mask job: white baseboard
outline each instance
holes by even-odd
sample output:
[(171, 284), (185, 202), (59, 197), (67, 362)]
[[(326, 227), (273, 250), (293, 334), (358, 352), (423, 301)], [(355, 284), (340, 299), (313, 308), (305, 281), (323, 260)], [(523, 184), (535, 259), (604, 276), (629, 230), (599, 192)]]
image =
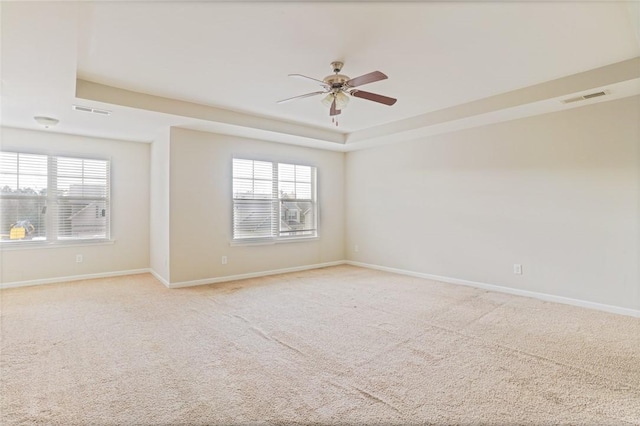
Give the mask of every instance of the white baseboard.
[(52, 284), (65, 282), (101, 278), (105, 278), (118, 276), (139, 274), (151, 272), (149, 268), (144, 268), (140, 269), (109, 272), (89, 274), (59, 277), (35, 280), (18, 281), (14, 282), (2, 283), (0, 285), (0, 289), (4, 289), (40, 285)]
[(168, 288), (171, 288), (171, 286), (169, 282), (164, 278), (157, 273), (154, 269), (150, 269), (149, 272), (159, 281)]
[(172, 283), (168, 283), (162, 282), (170, 288), (179, 288), (203, 285), (232, 281), (247, 279), (279, 274), (287, 273), (320, 268), (341, 265), (346, 263), (346, 261), (336, 261), (330, 262), (288, 268), (250, 273), (227, 276), (197, 280)]
[(529, 297), (547, 301), (588, 308), (612, 313), (625, 315), (640, 318), (640, 310), (615, 306), (577, 299), (524, 290), (517, 289), (485, 283), (466, 280), (411, 271), (370, 264), (352, 261), (344, 261), (345, 264), (411, 276), (448, 283), (468, 286), (504, 293), (520, 296)]
[(538, 299), (553, 302), (582, 307), (640, 318), (640, 310), (604, 304), (543, 293), (460, 279), (418, 272), (346, 260), (317, 264), (235, 275), (174, 283), (170, 283), (155, 271), (149, 268), (80, 275), (34, 280), (0, 283), (0, 289), (4, 289), (57, 283), (137, 274), (150, 273), (164, 285), (170, 289), (219, 283), (300, 271), (340, 265), (344, 264), (378, 270), (453, 284), (463, 285), (493, 291)]

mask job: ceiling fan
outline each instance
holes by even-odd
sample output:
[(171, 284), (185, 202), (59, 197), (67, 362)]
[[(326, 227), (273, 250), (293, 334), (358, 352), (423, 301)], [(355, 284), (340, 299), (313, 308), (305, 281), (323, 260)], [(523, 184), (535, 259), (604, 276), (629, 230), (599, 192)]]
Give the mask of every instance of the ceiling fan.
[(326, 77), (322, 80), (320, 80), (299, 74), (289, 74), (290, 77), (300, 78), (312, 81), (320, 85), (322, 90), (293, 97), (277, 101), (278, 104), (304, 98), (324, 94), (328, 95), (323, 98), (322, 103), (330, 108), (329, 114), (333, 121), (333, 117), (339, 115), (343, 109), (347, 106), (349, 99), (348, 95), (376, 102), (390, 106), (396, 103), (397, 99), (357, 89), (356, 87), (389, 78), (385, 74), (379, 71), (375, 71), (352, 79), (349, 77), (340, 73), (343, 66), (343, 62), (336, 61), (331, 63), (334, 74)]

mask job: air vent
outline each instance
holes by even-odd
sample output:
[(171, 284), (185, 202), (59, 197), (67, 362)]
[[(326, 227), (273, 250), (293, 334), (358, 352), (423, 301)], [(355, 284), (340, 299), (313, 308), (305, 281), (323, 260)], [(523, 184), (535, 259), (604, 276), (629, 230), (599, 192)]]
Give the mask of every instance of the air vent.
[(583, 96), (584, 99), (588, 99), (592, 98), (606, 95), (606, 93), (604, 92), (598, 92), (589, 94)]
[(111, 111), (93, 108), (84, 106), (76, 105), (72, 105), (72, 109), (76, 111), (86, 112), (91, 113), (102, 115), (106, 115), (107, 116), (111, 114)]
[(561, 102), (566, 104), (585, 100), (589, 99), (606, 95), (607, 93), (603, 91), (599, 91), (601, 92), (596, 92), (568, 99), (562, 100)]
[(77, 111), (90, 112), (92, 112), (92, 110), (91, 108), (74, 105), (73, 104), (73, 109)]

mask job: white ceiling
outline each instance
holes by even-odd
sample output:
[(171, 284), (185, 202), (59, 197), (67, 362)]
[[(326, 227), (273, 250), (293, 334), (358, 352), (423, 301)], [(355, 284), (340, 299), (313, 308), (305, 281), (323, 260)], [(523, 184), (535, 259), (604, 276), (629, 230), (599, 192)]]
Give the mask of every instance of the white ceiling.
[[(152, 140), (157, 131), (172, 125), (294, 143), (340, 145), (379, 133), (395, 133), (423, 128), (430, 114), (510, 92), (551, 81), (639, 57), (640, 51), (634, 20), (635, 2), (453, 2), (449, 3), (319, 2), (49, 2), (45, 3), (2, 3), (2, 125), (33, 128), (33, 115), (50, 115), (62, 120), (56, 131), (133, 140)], [(353, 97), (339, 119), (339, 128), (332, 124), (318, 96), (278, 105), (277, 100), (318, 90), (314, 83), (286, 77), (288, 73), (299, 73), (320, 79), (331, 73), (330, 61), (345, 61), (343, 73), (353, 77), (376, 70), (386, 73), (390, 79), (363, 86), (364, 90), (398, 98), (397, 104), (390, 107)], [(105, 108), (115, 112), (108, 118), (70, 110), (73, 103)], [(615, 98), (640, 92), (638, 81), (608, 90)], [(76, 79), (100, 83), (85, 90), (76, 89)], [(572, 93), (555, 90), (549, 94), (561, 97)], [(415, 127), (400, 126), (412, 118)], [(187, 111), (196, 103), (201, 113)], [(575, 86), (584, 92), (597, 87)], [(557, 101), (549, 109), (558, 109)]]

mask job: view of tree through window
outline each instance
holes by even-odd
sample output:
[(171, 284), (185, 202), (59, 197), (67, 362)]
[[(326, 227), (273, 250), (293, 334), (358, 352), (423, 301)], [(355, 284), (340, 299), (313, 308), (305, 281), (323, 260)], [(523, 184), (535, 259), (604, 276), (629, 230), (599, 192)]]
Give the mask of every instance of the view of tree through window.
[(109, 239), (109, 161), (11, 152), (0, 152), (0, 242), (41, 241), (55, 242), (64, 240)]
[(317, 236), (316, 167), (241, 159), (233, 159), (233, 240), (300, 238)]

